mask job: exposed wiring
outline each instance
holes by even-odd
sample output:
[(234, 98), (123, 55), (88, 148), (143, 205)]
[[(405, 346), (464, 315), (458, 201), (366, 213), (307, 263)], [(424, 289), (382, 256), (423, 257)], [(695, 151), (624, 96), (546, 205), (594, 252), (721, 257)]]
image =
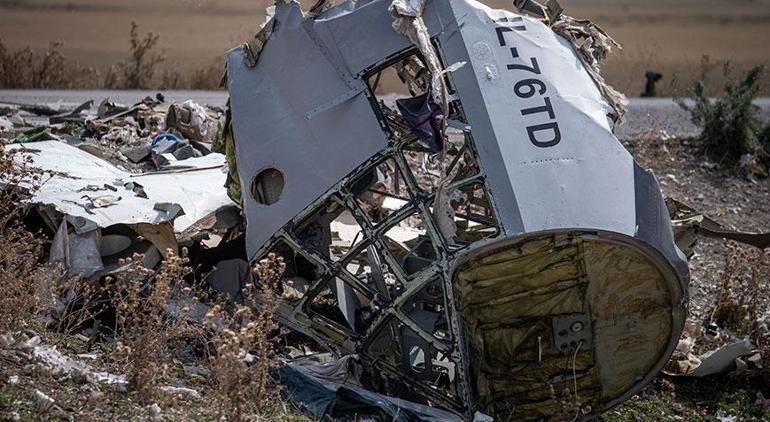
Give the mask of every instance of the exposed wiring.
[(540, 336), (537, 337), (538, 345), (538, 363), (542, 363), (542, 337)]
[(574, 388), (575, 394), (575, 402), (577, 409), (576, 414), (572, 422), (574, 422), (579, 418), (580, 414), (580, 407), (578, 404), (579, 397), (578, 396), (577, 382), (576, 373), (576, 357), (583, 343), (581, 339), (577, 346), (573, 355), (572, 363), (573, 377)]

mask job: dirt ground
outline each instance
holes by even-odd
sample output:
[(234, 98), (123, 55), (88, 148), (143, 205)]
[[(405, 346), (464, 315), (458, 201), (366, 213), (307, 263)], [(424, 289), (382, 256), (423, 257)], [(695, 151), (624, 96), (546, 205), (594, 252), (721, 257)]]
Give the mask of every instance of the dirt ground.
[[(642, 166), (652, 169), (659, 180), (664, 195), (686, 204), (712, 218), (727, 228), (751, 232), (770, 232), (770, 179), (749, 178), (734, 171), (722, 168), (700, 154), (697, 139), (670, 139), (650, 138), (644, 133), (640, 138), (626, 143)], [(725, 241), (701, 238), (698, 242), (694, 255), (690, 262), (691, 273), (689, 315), (690, 321), (702, 321), (708, 316), (719, 288), (727, 250)], [(766, 287), (770, 289), (770, 280), (766, 280)], [(651, 129), (653, 134), (661, 129)]]
[[(653, 124), (648, 132), (624, 142), (640, 163), (654, 171), (666, 196), (677, 199), (710, 216), (726, 227), (748, 231), (767, 232), (770, 227), (770, 179), (757, 180), (714, 165), (700, 153), (697, 139), (680, 138), (665, 139), (665, 125)], [(770, 369), (766, 369), (742, 374), (732, 373), (704, 378), (677, 378), (661, 374), (639, 394), (601, 417), (603, 421), (679, 420), (711, 421), (716, 420), (744, 420), (751, 421), (768, 420), (770, 409), (757, 404), (758, 399), (770, 396)], [(691, 278), (689, 294), (688, 323), (704, 322), (712, 312), (720, 287), (728, 249), (725, 240), (700, 239), (695, 249), (695, 256), (690, 260)], [(765, 312), (770, 311), (770, 280), (762, 280), (758, 292)]]
[[(64, 53), (87, 66), (106, 67), (125, 55), (128, 48), (128, 33), (132, 19), (140, 25), (140, 32), (152, 31), (161, 35), (160, 44), (167, 57), (166, 66), (177, 69), (210, 64), (221, 58), (225, 51), (253, 34), (264, 19), (264, 9), (272, 0), (137, 0), (130, 2), (114, 0), (0, 0), (0, 37), (12, 50), (28, 46), (38, 50), (44, 50), (52, 40), (64, 40)], [(770, 0), (561, 0), (568, 14), (577, 17), (588, 17), (602, 26), (623, 45), (623, 50), (609, 59), (604, 69), (608, 81), (630, 96), (638, 96), (643, 88), (645, 70), (655, 70), (664, 73), (664, 79), (659, 85), (661, 95), (671, 93), (671, 84), (681, 88), (699, 72), (701, 57), (708, 54), (713, 64), (730, 59), (738, 69), (769, 62), (770, 50), (766, 44), (770, 36)], [(485, 0), (492, 7), (512, 9), (511, 0)], [(763, 94), (770, 95), (770, 83), (765, 83)], [(310, 2), (303, 0), (306, 9)]]

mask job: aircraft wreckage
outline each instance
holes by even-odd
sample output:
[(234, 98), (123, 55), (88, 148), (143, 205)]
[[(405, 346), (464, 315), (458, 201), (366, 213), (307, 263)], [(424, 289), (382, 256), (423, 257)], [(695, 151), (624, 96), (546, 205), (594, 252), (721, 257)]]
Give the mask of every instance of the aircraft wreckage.
[[(28, 200), (52, 239), (49, 260), (94, 281), (129, 268), (123, 259), (139, 252), (144, 266), (154, 268), (171, 252), (187, 248), (195, 282), (238, 300), (240, 287), (252, 279), (246, 259), (254, 263), (274, 254), (283, 258), (287, 268), (276, 288), (281, 300), (275, 318), (292, 330), (335, 355), (325, 364), (301, 351), (277, 371), (289, 397), (319, 417), (349, 419), (362, 415), (384, 415), (395, 420), (583, 419), (598, 415), (637, 392), (662, 369), (678, 342), (686, 314), (689, 258), (697, 233), (770, 247), (770, 236), (731, 232), (674, 200), (664, 200), (654, 174), (638, 166), (612, 132), (625, 107), (625, 98), (603, 82), (598, 64), (617, 44), (595, 24), (565, 16), (556, 2), (513, 1), (518, 13), (491, 9), (473, 0), (364, 0), (339, 4), (322, 0), (305, 13), (297, 2), (280, 2), (269, 9), (267, 22), (251, 41), (228, 52), (229, 109), (213, 111), (190, 102), (168, 106), (161, 95), (127, 107), (105, 101), (86, 120), (79, 116), (92, 105), (90, 101), (69, 112), (42, 109), (49, 123), (74, 122), (78, 132), (66, 133), (43, 126), (21, 132), (8, 148), (24, 151), (24, 162), (46, 174)], [(190, 302), (181, 295), (168, 304), (170, 312)], [(197, 302), (194, 313), (205, 314), (207, 305)]]
[[(689, 272), (685, 255), (675, 245), (669, 213), (654, 174), (638, 166), (613, 134), (613, 125), (622, 113), (624, 99), (601, 80), (597, 65), (614, 42), (595, 25), (564, 16), (556, 3), (514, 2), (521, 14), (492, 9), (473, 0), (392, 1), (372, 0), (330, 5), (321, 1), (305, 14), (295, 2), (277, 4), (270, 20), (252, 42), (229, 51), (227, 64), (238, 175), (242, 185), (248, 257), (258, 261), (273, 252), (287, 261), (277, 319), (339, 355), (357, 354), (370, 388), (387, 395), (442, 407), (470, 419), (476, 410), (494, 417), (545, 418), (560, 412), (558, 396), (565, 388), (579, 398), (581, 418), (601, 413), (639, 391), (661, 369), (675, 347), (684, 322)], [(405, 95), (380, 96), (378, 83), (397, 79)]]

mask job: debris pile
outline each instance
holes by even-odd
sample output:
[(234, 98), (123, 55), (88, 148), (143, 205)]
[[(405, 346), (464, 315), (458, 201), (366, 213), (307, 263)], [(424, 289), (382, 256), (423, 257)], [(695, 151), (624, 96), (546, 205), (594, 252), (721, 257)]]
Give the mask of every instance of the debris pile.
[[(10, 143), (5, 148), (15, 152), (18, 162), (34, 170), (21, 184), (29, 190), (27, 218), (38, 222), (40, 229), (51, 238), (48, 261), (62, 264), (66, 273), (96, 280), (125, 270), (124, 260), (138, 253), (145, 268), (154, 268), (170, 253), (178, 254), (184, 247), (211, 269), (215, 263), (207, 258), (220, 246), (237, 239), (242, 231), (239, 207), (229, 199), (224, 188), (227, 170), (225, 155), (211, 151), (213, 139), (222, 123), (224, 112), (216, 108), (205, 108), (190, 101), (179, 104), (165, 104), (160, 94), (155, 98), (147, 98), (132, 106), (125, 106), (105, 100), (95, 109), (91, 101), (70, 109), (60, 106), (38, 105), (3, 105), (3, 116), (9, 123), (0, 135)], [(242, 254), (230, 252), (230, 259), (242, 258)]]
[(62, 141), (111, 162), (120, 168), (134, 173), (164, 168), (173, 162), (195, 157), (202, 157), (211, 153), (211, 143), (217, 129), (218, 122), (222, 116), (223, 111), (215, 108), (207, 110), (191, 101), (180, 104), (166, 104), (161, 94), (154, 98), (148, 97), (133, 106), (117, 104), (105, 99), (95, 108), (92, 100), (75, 107), (67, 107), (60, 104), (46, 105), (3, 104), (0, 130), (12, 145), (51, 140)]
[[(241, 181), (246, 255), (254, 262), (272, 254), (286, 258), (286, 270), (277, 289), (283, 294), (275, 317), (285, 326), (308, 337), (338, 358), (329, 368), (301, 372), (327, 392), (308, 397), (295, 390), (294, 397), (319, 417), (336, 411), (327, 405), (337, 393), (353, 394), (324, 378), (327, 374), (380, 394), (446, 409), (467, 420), (484, 413), (496, 418), (548, 418), (568, 413), (571, 420), (596, 416), (639, 391), (667, 364), (685, 323), (692, 235), (703, 232), (728, 233), (696, 217), (672, 227), (675, 212), (667, 208), (655, 175), (637, 164), (612, 134), (625, 109), (625, 98), (602, 80), (599, 63), (618, 45), (597, 25), (565, 16), (556, 2), (514, 1), (517, 13), (492, 9), (472, 0), (335, 2), (321, 0), (306, 15), (297, 4), (279, 2), (255, 39), (228, 52), (227, 74), (232, 110), (232, 141), (238, 157), (237, 178)], [(394, 95), (383, 95), (384, 81), (396, 86)], [(767, 237), (761, 235), (750, 241), (760, 245)]]
[[(739, 233), (722, 228), (706, 217), (700, 216), (708, 237), (708, 228), (718, 228), (724, 238), (735, 239), (727, 243), (725, 267), (721, 274), (721, 282), (716, 293), (710, 310), (702, 317), (688, 323), (666, 369), (667, 373), (674, 376), (684, 376), (701, 377), (734, 371), (739, 373), (766, 368), (770, 358), (770, 299), (761, 293), (764, 285), (770, 278), (770, 254), (767, 250), (767, 236)], [(739, 244), (736, 240), (740, 240), (744, 245)], [(675, 227), (680, 223), (675, 221)]]
[[(255, 39), (228, 52), (227, 75), (231, 99), (227, 111), (188, 102), (167, 105), (161, 95), (127, 106), (106, 101), (67, 108), (33, 105), (4, 105), (0, 127), (22, 164), (36, 171), (21, 183), (28, 191), (29, 216), (51, 240), (46, 258), (67, 273), (101, 281), (138, 265), (152, 269), (186, 249), (193, 272), (184, 280), (194, 286), (203, 285), (254, 311), (265, 304), (246, 299), (255, 279), (251, 265), (280, 257), (280, 268), (269, 287), (278, 298), (273, 318), (302, 339), (286, 349), (287, 364), (275, 371), (290, 397), (316, 416), (382, 415), (399, 420), (489, 420), (493, 418), (592, 418), (638, 392), (665, 366), (673, 352), (672, 372), (701, 376), (724, 370), (738, 359), (745, 365), (758, 363), (749, 341), (729, 344), (709, 355), (696, 356), (692, 338), (678, 340), (684, 327), (689, 273), (687, 262), (697, 234), (727, 237), (766, 248), (768, 237), (728, 231), (675, 201), (665, 202), (654, 174), (640, 167), (612, 133), (625, 108), (625, 98), (602, 81), (599, 64), (617, 44), (595, 24), (565, 16), (556, 2), (514, 1), (518, 13), (491, 9), (473, 0), (334, 2), (321, 0), (306, 14), (297, 2), (278, 2)], [(211, 324), (212, 309), (182, 289), (162, 308), (170, 317)], [(382, 95), (381, 81), (401, 82), (395, 95)], [(257, 359), (249, 350), (233, 352), (238, 362)], [(184, 389), (169, 388), (173, 393), (196, 395)]]
[[(424, 1), (373, 1), (365, 3), (320, 1), (307, 15), (294, 3), (280, 3), (255, 40), (229, 51), (227, 69), (232, 111), (232, 132), (242, 190), (246, 255), (254, 262), (272, 254), (286, 258), (286, 270), (278, 287), (283, 297), (275, 317), (285, 326), (303, 334), (347, 364), (334, 365), (334, 376), (386, 396), (445, 409), (462, 418), (547, 418), (564, 411), (565, 400), (554, 400), (554, 391), (565, 391), (572, 418), (595, 416), (642, 388), (667, 361), (684, 322), (687, 263), (676, 247), (655, 176), (636, 165), (611, 132), (624, 111), (625, 99), (602, 81), (598, 66), (616, 44), (597, 25), (563, 16), (556, 2), (515, 1), (519, 13), (491, 9), (472, 0)], [(330, 411), (323, 400), (349, 390), (327, 382), (314, 371), (303, 371), (328, 393), (296, 398), (319, 417)], [(395, 97), (381, 93), (384, 81), (397, 85)]]

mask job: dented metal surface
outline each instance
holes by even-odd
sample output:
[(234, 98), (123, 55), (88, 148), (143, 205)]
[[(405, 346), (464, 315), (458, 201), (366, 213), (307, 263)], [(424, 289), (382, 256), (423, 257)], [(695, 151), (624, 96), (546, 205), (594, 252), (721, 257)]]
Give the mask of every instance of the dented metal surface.
[[(287, 259), (277, 319), (339, 355), (357, 354), (363, 362), (370, 389), (409, 400), (441, 406), (469, 419), (477, 410), (498, 417), (539, 418), (559, 412), (554, 390), (574, 389), (578, 417), (591, 417), (635, 393), (658, 372), (672, 352), (683, 325), (688, 274), (686, 259), (674, 243), (670, 218), (654, 175), (638, 166), (612, 133), (619, 105), (590, 68), (603, 53), (582, 49), (537, 18), (489, 8), (472, 0), (392, 3), (376, 0), (344, 3), (329, 9), (323, 4), (304, 15), (296, 3), (277, 4), (267, 39), (228, 52), (228, 76), (238, 171), (242, 186), (247, 255), (255, 261), (272, 252)], [(398, 75), (415, 114), (405, 113), (405, 104), (379, 95), (378, 84), (387, 73)], [(562, 32), (582, 28), (592, 43), (600, 30), (573, 19)], [(540, 10), (549, 24), (564, 23), (557, 7)], [(402, 28), (426, 29), (431, 46)], [(433, 51), (443, 71), (430, 64)], [(442, 143), (431, 143), (431, 131)], [(444, 87), (436, 94), (437, 79)]]
[[(229, 203), (226, 193), (221, 188), (226, 178), (222, 170), (225, 163), (224, 156), (217, 154), (181, 161), (178, 165), (159, 172), (143, 174), (131, 173), (83, 150), (57, 141), (44, 141), (25, 145), (11, 145), (10, 149), (19, 151), (31, 160), (31, 166), (45, 172), (47, 176), (41, 186), (30, 199), (31, 203), (50, 204), (63, 214), (84, 220), (102, 228), (117, 224), (131, 224), (172, 222), (177, 231), (184, 231), (208, 214)], [(137, 193), (136, 186), (144, 187), (141, 193)], [(179, 204), (176, 208), (162, 205)], [(101, 205), (96, 201), (103, 198)]]
[(9, 145), (9, 149), (18, 153), (17, 158), (39, 174), (39, 182), (32, 178), (22, 181), (23, 186), (32, 188), (27, 202), (54, 235), (48, 261), (63, 263), (68, 273), (95, 279), (126, 269), (124, 259), (140, 253), (142, 264), (149, 268), (155, 267), (161, 260), (180, 253), (180, 246), (193, 245), (192, 237), (199, 241), (210, 233), (221, 233), (241, 223), (237, 208), (230, 201), (222, 187), (225, 181), (225, 156), (215, 153), (178, 162), (154, 173), (132, 173), (84, 150), (59, 141), (41, 141), (23, 145)]

